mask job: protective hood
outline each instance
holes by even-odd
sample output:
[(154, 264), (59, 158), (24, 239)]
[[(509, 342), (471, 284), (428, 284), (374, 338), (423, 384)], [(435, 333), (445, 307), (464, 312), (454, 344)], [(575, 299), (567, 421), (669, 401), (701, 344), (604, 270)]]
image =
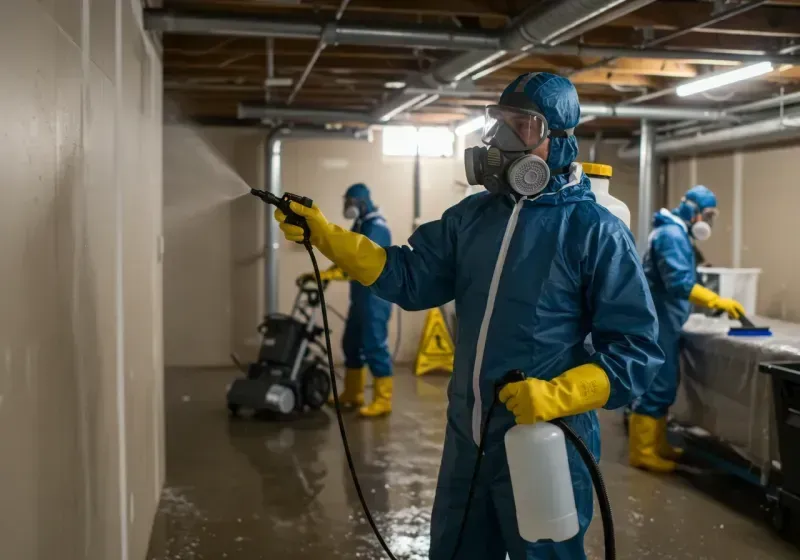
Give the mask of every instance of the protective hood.
[[(522, 74), (506, 88), (500, 98), (499, 104), (519, 108), (538, 111), (545, 117), (550, 131), (564, 131), (574, 129), (580, 121), (580, 106), (577, 91), (569, 80), (551, 73), (542, 72)], [(546, 161), (551, 170), (566, 167), (574, 161), (578, 154), (578, 140), (573, 134), (567, 136), (551, 134), (549, 153)]]
[(717, 199), (714, 193), (704, 185), (697, 185), (689, 190), (684, 197), (684, 199), (678, 207), (673, 210), (673, 213), (681, 217), (687, 224), (691, 223), (694, 218), (703, 211), (712, 208), (717, 208)]
[(345, 193), (345, 198), (350, 198), (357, 199), (363, 206), (363, 211), (366, 213), (373, 213), (377, 208), (371, 200), (370, 192), (367, 186), (361, 182), (350, 186)]

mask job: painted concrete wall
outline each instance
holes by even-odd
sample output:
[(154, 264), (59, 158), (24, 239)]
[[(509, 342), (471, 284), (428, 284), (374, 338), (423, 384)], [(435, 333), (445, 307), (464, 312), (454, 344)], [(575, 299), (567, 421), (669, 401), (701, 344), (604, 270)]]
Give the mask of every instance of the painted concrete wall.
[(141, 31), (139, 6), (129, 0), (4, 0), (0, 6), (0, 129), (4, 135), (0, 158), (4, 181), (0, 194), (0, 352), (0, 559), (124, 560), (144, 558), (164, 475), (162, 379), (161, 270), (159, 250), (161, 231), (161, 62), (155, 47)]

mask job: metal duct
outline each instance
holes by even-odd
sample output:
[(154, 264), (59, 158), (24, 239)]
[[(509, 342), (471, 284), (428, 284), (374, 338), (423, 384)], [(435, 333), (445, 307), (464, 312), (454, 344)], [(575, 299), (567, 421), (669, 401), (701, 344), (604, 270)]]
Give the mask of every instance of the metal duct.
[(336, 122), (350, 122), (372, 124), (376, 122), (370, 115), (364, 113), (344, 111), (294, 108), (248, 103), (240, 103), (238, 107), (238, 119), (268, 119), (272, 118), (292, 121), (297, 120), (321, 123)]
[[(281, 178), (281, 165), (282, 145), (285, 140), (315, 138), (357, 140), (370, 140), (369, 135), (361, 131), (328, 131), (316, 128), (279, 128), (271, 131), (268, 135), (265, 142), (265, 168), (263, 189), (279, 197), (284, 193)], [(272, 213), (268, 209), (266, 213), (264, 264), (264, 294), (265, 314), (278, 312), (278, 266), (280, 241), (281, 237), (278, 222), (272, 218)]]
[(625, 0), (562, 0), (558, 2), (553, 2), (544, 9), (538, 6), (534, 6), (525, 11), (516, 21), (512, 22), (510, 30), (503, 38), (502, 45), (505, 50), (516, 50), (531, 44), (544, 44), (564, 33), (601, 15), (625, 2)]
[(144, 14), (144, 25), (146, 30), (192, 34), (249, 37), (270, 37), (323, 40), (328, 44), (403, 46), (424, 48), (461, 50), (501, 48), (499, 34), (447, 29), (393, 26), (387, 27), (336, 22), (324, 24), (272, 17), (213, 14), (198, 14), (190, 12), (155, 9), (145, 9)]
[[(544, 10), (538, 7), (527, 10), (511, 24), (508, 30), (502, 37), (502, 47), (493, 48), (487, 47), (457, 55), (437, 64), (433, 70), (421, 76), (418, 85), (424, 87), (436, 87), (456, 82), (490, 64), (510, 51), (526, 49), (533, 43), (543, 41), (551, 37), (555, 37), (610, 10), (621, 4), (621, 0), (562, 0), (550, 3)], [(397, 108), (408, 102), (409, 94), (401, 93), (373, 111), (377, 118), (402, 112)]]
[(733, 118), (726, 115), (724, 111), (699, 108), (685, 108), (665, 106), (620, 105), (614, 105), (595, 103), (582, 103), (581, 108), (581, 117), (591, 116), (595, 117), (660, 120), (683, 120), (716, 121)]
[(778, 96), (740, 105), (727, 109), (726, 112), (729, 113), (754, 112), (781, 106), (782, 105), (791, 105), (796, 103), (800, 103), (800, 91), (788, 94)]
[(526, 50), (526, 54), (541, 55), (545, 56), (552, 55), (578, 56), (608, 58), (646, 58), (680, 60), (712, 60), (747, 63), (753, 63), (768, 60), (776, 64), (800, 64), (800, 56), (784, 54), (772, 54), (764, 52), (750, 52), (703, 49), (682, 50), (678, 49), (659, 49), (582, 45), (561, 45), (559, 46), (535, 46)]
[[(699, 121), (717, 121), (734, 119), (737, 117), (728, 116), (722, 111), (699, 108), (681, 108), (662, 106), (633, 106), (586, 103), (581, 105), (581, 117), (592, 117), (660, 120), (682, 120), (691, 119)], [(391, 119), (394, 115), (384, 115), (384, 118), (376, 120), (371, 114), (356, 112), (297, 108), (249, 103), (240, 103), (238, 111), (239, 119), (263, 119), (267, 118), (287, 120), (298, 120), (322, 123), (335, 122), (355, 122), (374, 124)], [(405, 101), (406, 108), (400, 107), (394, 110), (399, 112), (419, 105), (427, 101), (430, 95), (425, 92)]]
[[(755, 146), (790, 139), (800, 138), (800, 111), (794, 111), (781, 117), (773, 118), (684, 138), (657, 141), (655, 145), (655, 153), (659, 156), (671, 156), (689, 154), (695, 154)], [(624, 159), (635, 159), (639, 157), (639, 148), (628, 148), (620, 151), (618, 155)]]

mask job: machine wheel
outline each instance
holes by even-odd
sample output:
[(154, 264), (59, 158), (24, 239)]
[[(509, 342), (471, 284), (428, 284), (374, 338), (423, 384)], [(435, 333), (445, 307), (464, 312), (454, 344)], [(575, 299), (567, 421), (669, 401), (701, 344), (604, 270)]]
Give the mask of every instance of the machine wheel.
[(321, 408), (328, 398), (330, 390), (330, 380), (328, 374), (322, 369), (315, 367), (311, 367), (304, 373), (302, 384), (303, 403), (313, 410)]

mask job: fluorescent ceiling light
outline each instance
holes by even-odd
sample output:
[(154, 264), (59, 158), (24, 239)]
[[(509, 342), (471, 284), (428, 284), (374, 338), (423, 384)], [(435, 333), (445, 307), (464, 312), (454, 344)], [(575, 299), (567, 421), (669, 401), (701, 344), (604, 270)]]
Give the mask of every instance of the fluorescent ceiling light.
[(463, 136), (475, 131), (483, 128), (485, 123), (485, 116), (482, 115), (466, 122), (458, 126), (455, 130), (455, 134), (458, 136)]
[(402, 81), (389, 81), (385, 82), (384, 87), (388, 89), (401, 89), (405, 87), (406, 83)]
[(740, 67), (734, 70), (699, 79), (676, 87), (677, 96), (684, 97), (712, 89), (728, 85), (740, 81), (757, 77), (773, 71), (773, 64), (767, 60), (756, 64)]

